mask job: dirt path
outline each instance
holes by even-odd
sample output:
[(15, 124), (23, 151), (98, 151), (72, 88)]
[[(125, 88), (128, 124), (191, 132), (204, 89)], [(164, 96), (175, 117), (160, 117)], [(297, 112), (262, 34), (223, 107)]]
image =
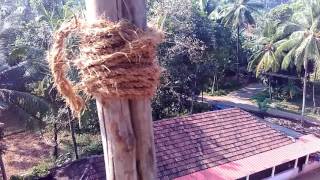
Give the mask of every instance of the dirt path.
[(255, 84), (250, 84), (247, 86), (238, 90), (232, 92), (227, 95), (223, 96), (204, 96), (206, 99), (214, 101), (219, 101), (223, 102), (225, 101), (235, 103), (241, 105), (241, 104), (243, 105), (256, 106), (256, 104), (251, 101), (251, 99), (252, 97), (260, 92), (262, 92), (264, 89), (263, 85), (258, 83), (253, 83)]
[(50, 156), (50, 150), (52, 149), (48, 142), (47, 142), (39, 135), (35, 133), (31, 132), (24, 132), (5, 137), (5, 143), (7, 146), (7, 150), (4, 156), (4, 162), (8, 177), (10, 178), (11, 175), (20, 175), (25, 173), (31, 168)]
[(226, 96), (236, 98), (244, 100), (246, 100), (250, 101), (251, 98), (257, 94), (264, 91), (266, 88), (260, 83), (252, 83), (254, 84), (249, 84), (249, 85), (236, 91), (233, 91)]

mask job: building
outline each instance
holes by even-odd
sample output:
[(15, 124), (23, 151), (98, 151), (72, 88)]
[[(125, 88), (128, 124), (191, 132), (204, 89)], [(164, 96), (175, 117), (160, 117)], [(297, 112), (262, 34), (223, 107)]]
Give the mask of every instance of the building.
[[(235, 108), (221, 110), (162, 120), (154, 122), (154, 131), (155, 143), (159, 180), (229, 180), (233, 179), (242, 180), (255, 180), (266, 179), (285, 180), (314, 169), (320, 166), (316, 152), (320, 151), (320, 140), (312, 135), (290, 137), (283, 133), (277, 130), (275, 126), (267, 124), (258, 118), (245, 111)], [(44, 179), (72, 179), (105, 180), (105, 172), (103, 156), (94, 156), (75, 161), (56, 168), (52, 169), (50, 174)]]
[(320, 150), (320, 140), (312, 135), (308, 135), (297, 138), (290, 137), (272, 128), (261, 120), (247, 112), (234, 108), (222, 110), (209, 112), (176, 118), (161, 120), (154, 123), (154, 127), (156, 150), (158, 169), (158, 176), (160, 180), (209, 180), (207, 179), (217, 180), (240, 179), (238, 180), (277, 179), (289, 179), (307, 171), (313, 168), (319, 167), (319, 163), (313, 160), (318, 157), (312, 155)]

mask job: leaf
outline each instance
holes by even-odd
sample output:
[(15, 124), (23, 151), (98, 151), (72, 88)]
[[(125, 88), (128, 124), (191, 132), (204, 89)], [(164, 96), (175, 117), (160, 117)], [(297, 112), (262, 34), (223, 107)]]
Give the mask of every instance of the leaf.
[(51, 109), (51, 105), (43, 99), (28, 93), (13, 90), (5, 89), (0, 89), (0, 101), (9, 105), (15, 105), (19, 107), (25, 111), (30, 114), (35, 115), (38, 113), (44, 114), (45, 113), (49, 110)]
[(202, 12), (206, 12), (207, 4), (208, 4), (208, 0), (199, 0), (199, 3), (200, 9)]
[(295, 49), (291, 49), (284, 57), (282, 62), (281, 69), (286, 70), (287, 70), (290, 65), (293, 64), (294, 64), (294, 57)]
[(302, 38), (295, 38), (291, 39), (281, 41), (277, 41), (279, 42), (275, 43), (276, 45), (276, 50), (275, 55), (276, 57), (281, 59), (281, 58), (292, 49), (300, 44), (302, 40)]
[(297, 69), (301, 70), (301, 68), (306, 60), (307, 60), (308, 56), (308, 50), (309, 52), (308, 46), (309, 48), (310, 41), (312, 37), (310, 34), (308, 37), (303, 40), (301, 44), (297, 47), (295, 54), (295, 64), (297, 68)]
[(297, 31), (302, 30), (301, 26), (298, 25), (293, 23), (286, 23), (281, 25), (277, 28), (276, 33), (274, 39), (276, 41), (289, 37), (292, 33)]

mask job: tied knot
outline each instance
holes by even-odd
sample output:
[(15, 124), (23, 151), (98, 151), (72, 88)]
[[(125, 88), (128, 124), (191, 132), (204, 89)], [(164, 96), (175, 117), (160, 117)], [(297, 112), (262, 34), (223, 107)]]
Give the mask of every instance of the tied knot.
[[(163, 34), (155, 29), (149, 28), (145, 31), (138, 28), (127, 21), (122, 21), (115, 23), (105, 20), (100, 20), (92, 24), (77, 20), (65, 23), (61, 27), (55, 34), (54, 44), (49, 54), (49, 61), (54, 80), (58, 90), (62, 95), (74, 113), (79, 116), (84, 107), (84, 100), (78, 95), (80, 90), (86, 95), (96, 97), (100, 97), (107, 99), (116, 97), (129, 99), (143, 97), (153, 97), (159, 82), (159, 78), (161, 69), (156, 60), (156, 46), (161, 43), (164, 38)], [(72, 32), (80, 38), (80, 46), (79, 44), (80, 56), (74, 59), (65, 58), (65, 41)], [(80, 82), (74, 84), (66, 78), (66, 71), (70, 68), (69, 64), (73, 65), (79, 72), (80, 76)]]

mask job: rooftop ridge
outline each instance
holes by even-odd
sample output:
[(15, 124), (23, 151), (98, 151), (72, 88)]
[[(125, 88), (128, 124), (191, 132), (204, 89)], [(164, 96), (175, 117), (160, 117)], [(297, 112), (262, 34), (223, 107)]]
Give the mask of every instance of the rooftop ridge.
[(166, 118), (157, 120), (153, 122), (153, 124), (157, 124), (165, 121), (170, 121), (174, 120), (183, 119), (190, 117), (198, 116), (199, 115), (212, 114), (216, 114), (216, 113), (228, 111), (233, 110), (238, 110), (242, 112), (249, 113), (239, 108), (235, 107), (234, 108), (230, 108), (218, 110), (209, 111), (205, 112), (192, 114), (177, 116), (178, 117)]

